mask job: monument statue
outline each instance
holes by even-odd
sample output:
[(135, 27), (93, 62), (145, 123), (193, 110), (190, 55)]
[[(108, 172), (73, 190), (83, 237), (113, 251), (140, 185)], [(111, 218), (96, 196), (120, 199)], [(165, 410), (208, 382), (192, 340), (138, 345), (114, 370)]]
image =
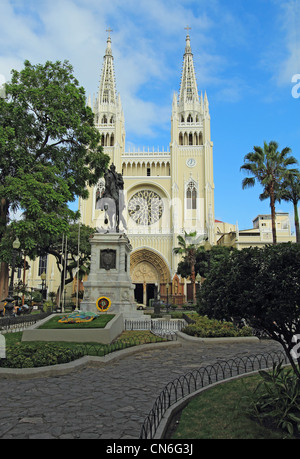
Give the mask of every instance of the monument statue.
[(115, 229), (115, 232), (119, 233), (120, 229), (120, 219), (121, 219), (125, 230), (126, 226), (126, 223), (123, 217), (123, 211), (125, 207), (124, 196), (124, 183), (123, 179), (122, 174), (118, 173), (114, 164), (111, 164), (110, 168), (106, 170), (104, 175), (105, 183), (105, 189), (102, 194), (98, 199), (97, 207), (106, 212), (105, 223), (107, 224), (109, 218), (110, 229)]

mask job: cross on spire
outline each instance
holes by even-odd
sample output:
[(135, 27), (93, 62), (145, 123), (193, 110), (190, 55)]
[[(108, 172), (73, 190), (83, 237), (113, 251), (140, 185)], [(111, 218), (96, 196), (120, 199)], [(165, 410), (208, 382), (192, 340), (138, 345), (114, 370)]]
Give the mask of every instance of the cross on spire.
[(106, 29), (106, 33), (107, 31), (109, 33), (109, 37), (110, 37), (110, 33), (114, 31), (109, 27), (110, 28)]
[(187, 34), (189, 34), (189, 30), (191, 30), (191, 27), (187, 26), (186, 28), (185, 26), (185, 30), (187, 30)]

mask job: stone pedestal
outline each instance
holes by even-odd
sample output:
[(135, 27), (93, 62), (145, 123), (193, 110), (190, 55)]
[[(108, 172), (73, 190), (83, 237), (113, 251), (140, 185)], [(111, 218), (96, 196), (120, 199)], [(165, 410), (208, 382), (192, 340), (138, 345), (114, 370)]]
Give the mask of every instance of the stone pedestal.
[(130, 253), (132, 249), (128, 237), (122, 233), (95, 233), (90, 240), (91, 246), (91, 262), (90, 273), (88, 279), (84, 284), (84, 296), (80, 308), (83, 311), (101, 312), (97, 307), (97, 300), (102, 297), (106, 297), (111, 301), (111, 305), (106, 313), (122, 313), (125, 318), (131, 318), (138, 317), (143, 314), (136, 310), (136, 303), (134, 297), (134, 285), (131, 280), (130, 273)]

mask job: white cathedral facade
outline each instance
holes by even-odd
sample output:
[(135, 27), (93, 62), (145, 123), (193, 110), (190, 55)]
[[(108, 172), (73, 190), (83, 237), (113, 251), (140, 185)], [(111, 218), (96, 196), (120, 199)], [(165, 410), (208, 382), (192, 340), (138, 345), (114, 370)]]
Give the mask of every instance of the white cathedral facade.
[[(211, 245), (215, 243), (214, 192), (213, 171), (213, 144), (211, 140), (209, 107), (207, 95), (199, 94), (197, 86), (189, 34), (187, 34), (179, 94), (174, 94), (172, 106), (170, 147), (168, 151), (156, 151), (146, 148), (141, 151), (125, 151), (125, 119), (121, 102), (121, 95), (117, 95), (114, 62), (110, 36), (108, 37), (98, 93), (94, 100), (89, 102), (95, 117), (95, 125), (100, 132), (104, 151), (116, 167), (117, 172), (122, 173), (125, 193), (124, 229), (130, 240), (132, 247), (130, 269), (132, 281), (136, 286), (135, 293), (137, 302), (147, 304), (157, 290), (165, 300), (168, 293), (172, 302), (180, 304), (191, 296), (189, 285), (175, 274), (180, 257), (172, 252), (178, 244), (177, 235), (196, 231), (198, 242), (208, 240)], [(97, 208), (97, 198), (104, 188), (104, 179), (100, 179), (98, 186), (90, 189), (89, 200), (80, 200), (79, 205), (82, 223), (105, 231), (104, 212)]]

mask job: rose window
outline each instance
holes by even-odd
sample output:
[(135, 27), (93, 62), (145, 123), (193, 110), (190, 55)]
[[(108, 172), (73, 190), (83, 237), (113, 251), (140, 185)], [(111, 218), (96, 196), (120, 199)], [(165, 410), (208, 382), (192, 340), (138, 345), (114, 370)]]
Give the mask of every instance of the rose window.
[(163, 213), (163, 203), (161, 198), (158, 194), (153, 191), (149, 190), (140, 191), (133, 195), (128, 204), (128, 212), (130, 217), (139, 225), (150, 225), (158, 221), (161, 217)]

